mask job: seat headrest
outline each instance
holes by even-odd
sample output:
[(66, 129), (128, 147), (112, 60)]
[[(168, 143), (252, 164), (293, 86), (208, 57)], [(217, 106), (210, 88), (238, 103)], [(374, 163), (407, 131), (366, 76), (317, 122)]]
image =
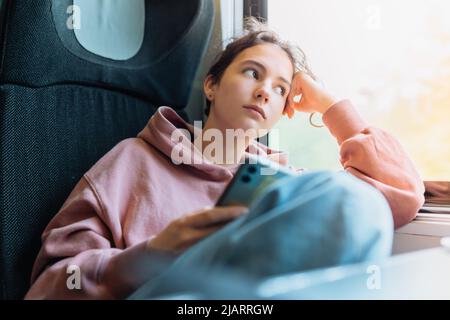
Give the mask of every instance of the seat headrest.
[[(99, 56), (113, 60), (119, 60), (123, 61), (131, 59), (139, 52), (144, 41), (146, 12), (144, 0), (131, 0), (123, 1), (111, 0), (103, 1), (99, 0), (95, 1), (91, 0), (73, 0), (73, 6), (68, 7), (67, 12), (72, 15), (68, 19), (66, 24), (68, 30), (73, 29), (76, 39), (81, 46), (88, 51)], [(59, 14), (55, 10), (53, 14)]]
[(127, 93), (159, 105), (169, 105), (175, 108), (183, 108), (187, 103), (196, 72), (209, 40), (214, 18), (214, 4), (209, 0), (64, 0), (50, 0), (16, 1), (9, 0), (6, 31), (1, 78), (1, 83), (11, 83), (34, 87), (72, 83), (90, 86), (98, 86)]

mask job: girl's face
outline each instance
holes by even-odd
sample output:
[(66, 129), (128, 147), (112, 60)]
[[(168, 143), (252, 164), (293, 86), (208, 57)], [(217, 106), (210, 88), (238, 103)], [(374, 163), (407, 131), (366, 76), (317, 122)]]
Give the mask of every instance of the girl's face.
[(211, 102), (211, 107), (209, 117), (214, 117), (214, 122), (224, 128), (237, 129), (263, 129), (270, 130), (281, 117), (290, 89), (290, 85), (294, 72), (293, 66), (287, 53), (277, 45), (269, 44), (261, 44), (246, 49), (239, 53), (225, 71), (219, 83), (213, 84), (212, 78), (208, 76), (205, 81), (204, 88), (206, 96)]

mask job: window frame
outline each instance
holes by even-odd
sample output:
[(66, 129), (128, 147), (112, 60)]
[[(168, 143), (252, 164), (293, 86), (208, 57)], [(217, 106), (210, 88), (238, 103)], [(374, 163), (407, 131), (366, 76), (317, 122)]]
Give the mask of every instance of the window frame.
[[(243, 0), (243, 10), (244, 10), (243, 14), (244, 18), (250, 16), (256, 17), (260, 20), (267, 21), (268, 19), (268, 0)], [(270, 132), (268, 134), (258, 139), (258, 143), (259, 142), (267, 146), (269, 145)], [(432, 181), (424, 180), (425, 187)], [(425, 196), (427, 200), (428, 189), (426, 188)], [(447, 204), (450, 211), (450, 199)], [(442, 180), (444, 182), (450, 183), (450, 181), (446, 181)], [(428, 213), (421, 213), (426, 215)]]

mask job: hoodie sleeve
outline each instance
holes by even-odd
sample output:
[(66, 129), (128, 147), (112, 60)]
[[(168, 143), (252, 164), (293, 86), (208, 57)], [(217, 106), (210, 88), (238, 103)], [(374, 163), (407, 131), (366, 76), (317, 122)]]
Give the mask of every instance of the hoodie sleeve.
[(346, 171), (367, 182), (382, 192), (388, 201), (392, 211), (395, 227), (397, 228), (411, 221), (416, 215), (424, 201), (424, 184), (412, 161), (400, 143), (390, 134), (378, 128), (368, 126), (348, 100), (343, 100), (330, 107), (323, 116), (323, 120), (340, 146), (340, 161)]
[[(103, 213), (101, 203), (86, 177), (83, 177), (77, 185), (58, 213), (49, 224), (42, 235), (42, 246), (34, 265), (31, 279), (32, 285), (24, 299), (110, 299), (123, 298), (131, 293), (151, 275), (149, 267), (156, 259), (146, 249), (146, 241), (125, 249), (116, 248), (114, 244), (114, 233), (102, 219)], [(75, 279), (79, 270), (79, 287)]]

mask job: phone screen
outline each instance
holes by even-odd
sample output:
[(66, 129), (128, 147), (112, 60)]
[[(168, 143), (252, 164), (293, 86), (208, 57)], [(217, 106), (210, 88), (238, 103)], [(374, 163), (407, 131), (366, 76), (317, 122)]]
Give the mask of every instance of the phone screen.
[(224, 192), (217, 202), (217, 206), (236, 205), (241, 205), (248, 206), (263, 193), (269, 186), (283, 178), (296, 175), (295, 172), (282, 167), (268, 160), (263, 162), (260, 160), (255, 163), (245, 163), (240, 166), (234, 177), (227, 186)]

